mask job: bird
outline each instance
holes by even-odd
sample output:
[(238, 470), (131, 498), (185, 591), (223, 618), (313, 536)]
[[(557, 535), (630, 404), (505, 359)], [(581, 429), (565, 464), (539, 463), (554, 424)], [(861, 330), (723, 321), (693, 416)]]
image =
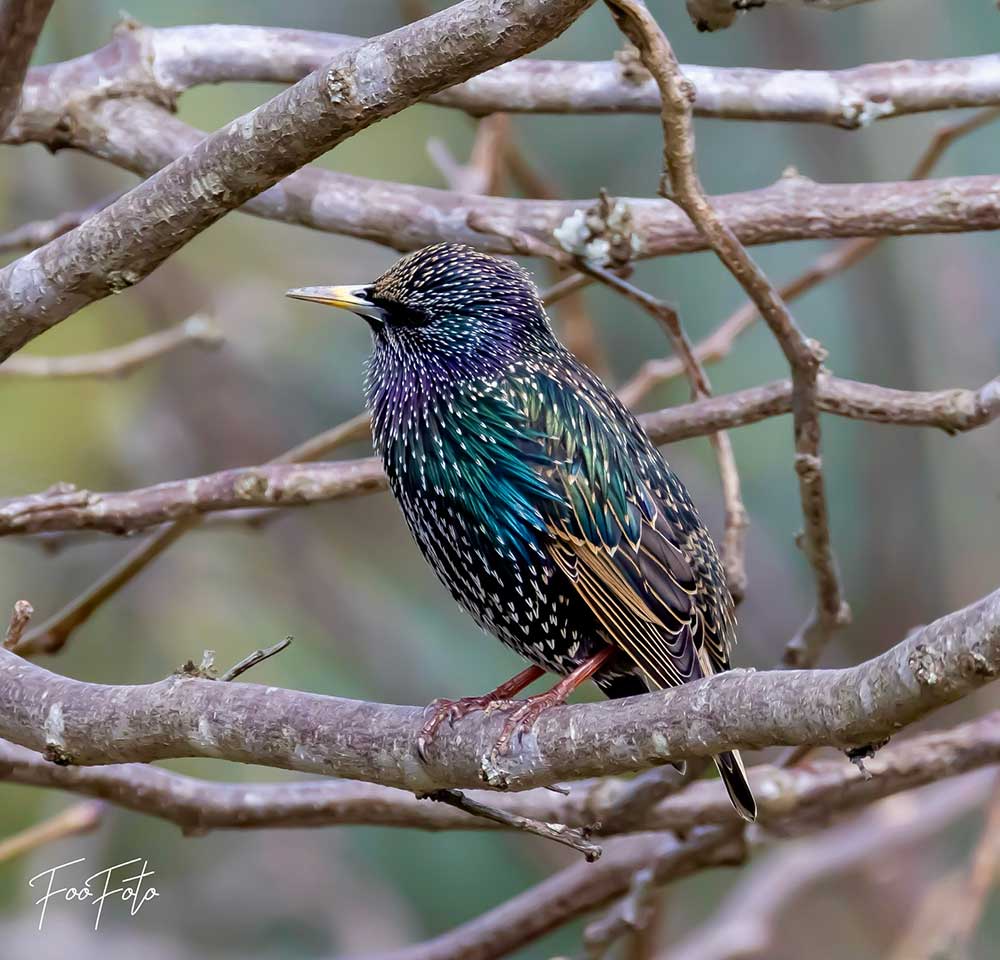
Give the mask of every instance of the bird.
[[(733, 603), (718, 552), (683, 483), (618, 397), (558, 341), (531, 275), (516, 262), (455, 243), (437, 243), (406, 255), (370, 284), (289, 289), (288, 297), (345, 309), (367, 320), (374, 345), (364, 373), (374, 446), (416, 545), (446, 588), (479, 625), (529, 662), (528, 667), (487, 695), (432, 702), (418, 742), (421, 755), (445, 718), (453, 724), (472, 711), (498, 707), (508, 711), (494, 752), (503, 753), (550, 707), (565, 702), (572, 691), (591, 678), (607, 697), (617, 699), (671, 687), (729, 670), (736, 625)], [(756, 804), (739, 752), (727, 751), (714, 758), (735, 810), (748, 822), (756, 819)], [(561, 678), (550, 690), (516, 701), (515, 696), (547, 672)]]

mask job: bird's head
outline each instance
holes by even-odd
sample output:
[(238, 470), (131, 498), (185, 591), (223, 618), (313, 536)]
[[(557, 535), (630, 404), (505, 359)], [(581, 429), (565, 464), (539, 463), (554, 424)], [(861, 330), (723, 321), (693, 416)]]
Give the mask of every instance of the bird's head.
[(288, 291), (287, 296), (346, 309), (366, 319), (373, 332), (376, 356), (444, 365), (456, 373), (466, 370), (478, 376), (497, 365), (556, 345), (554, 337), (532, 277), (513, 261), (490, 256), (461, 244), (443, 243), (425, 247), (403, 258), (370, 284), (352, 286), (308, 287)]

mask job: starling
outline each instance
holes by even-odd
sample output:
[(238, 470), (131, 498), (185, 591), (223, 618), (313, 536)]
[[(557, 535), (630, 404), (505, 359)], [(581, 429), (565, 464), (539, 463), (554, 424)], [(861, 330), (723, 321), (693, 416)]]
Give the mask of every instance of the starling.
[[(348, 309), (366, 319), (374, 336), (365, 389), (372, 416), (373, 438), (395, 496), (421, 552), (451, 593), (480, 626), (532, 663), (528, 668), (486, 696), (436, 701), (420, 740), (424, 745), (441, 722), (496, 703), (510, 709), (496, 749), (500, 752), (546, 708), (561, 702), (589, 677), (611, 699), (677, 685), (726, 670), (735, 636), (734, 608), (717, 551), (687, 492), (633, 416), (595, 374), (574, 358), (556, 339), (531, 276), (514, 262), (489, 256), (461, 244), (431, 245), (402, 259), (370, 285), (292, 289), (288, 296)], [(755, 819), (756, 805), (738, 752), (725, 752), (715, 759), (734, 806), (746, 820)], [(506, 702), (547, 671), (562, 677), (550, 691), (510, 704)]]

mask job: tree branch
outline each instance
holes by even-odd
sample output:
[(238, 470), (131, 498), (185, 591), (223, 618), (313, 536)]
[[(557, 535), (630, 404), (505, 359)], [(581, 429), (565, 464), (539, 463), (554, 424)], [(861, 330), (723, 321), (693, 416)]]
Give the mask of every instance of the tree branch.
[(0, 235), (0, 254), (12, 252), (26, 252), (39, 247), (79, 226), (95, 213), (124, 194), (120, 192), (108, 197), (104, 198), (80, 210), (59, 214), (52, 219), (29, 222)]
[[(194, 85), (232, 82), (295, 83), (339, 53), (361, 44), (363, 38), (293, 29), (223, 24), (119, 30), (109, 46), (68, 62), (33, 68), (28, 72), (22, 116), (15, 120), (20, 128), (37, 121), (29, 113), (55, 111), (55, 98), (71, 90), (119, 98), (138, 96), (169, 104)], [(930, 61), (909, 60), (870, 64), (842, 70), (777, 70), (686, 65), (681, 68), (696, 88), (695, 114), (706, 117), (766, 121), (818, 122), (856, 130), (879, 120), (923, 112), (1000, 104), (1000, 57), (990, 55)], [(461, 109), (479, 117), (495, 113), (659, 113), (660, 95), (653, 78), (618, 61), (579, 62), (524, 59), (502, 65), (427, 98), (430, 103)], [(117, 65), (111, 77), (106, 65)]]
[(0, 136), (4, 133), (18, 110), (22, 92), (22, 87), (34, 49), (54, 0), (0, 0), (0, 37), (4, 38), (0, 51)]
[(703, 927), (671, 949), (670, 960), (731, 960), (736, 957), (766, 956), (775, 946), (775, 936), (782, 916), (813, 885), (866, 864), (891, 859), (898, 852), (930, 840), (952, 822), (980, 806), (989, 787), (989, 778), (974, 777), (934, 787), (919, 803), (886, 802), (845, 823), (784, 846), (768, 856), (745, 875)]
[(771, 330), (791, 368), (796, 470), (805, 529), (802, 544), (816, 579), (817, 602), (815, 615), (802, 633), (810, 638), (797, 666), (812, 666), (825, 640), (836, 629), (850, 621), (850, 610), (844, 598), (831, 542), (820, 446), (820, 424), (817, 403), (817, 380), (825, 353), (819, 344), (805, 337), (775, 287), (711, 204), (700, 181), (696, 165), (691, 85), (682, 72), (667, 38), (641, 0), (607, 0), (620, 29), (635, 44), (644, 65), (652, 73), (661, 91), (664, 171), (660, 193), (673, 201), (687, 214), (725, 266), (744, 289)]
[[(420, 801), (410, 792), (377, 784), (324, 780), (283, 783), (225, 783), (196, 779), (145, 764), (115, 764), (97, 767), (60, 766), (23, 747), (0, 740), (0, 781), (59, 789), (104, 800), (133, 811), (168, 820), (190, 835), (214, 829), (375, 825), (435, 830), (498, 829), (502, 827), (447, 807)], [(1000, 762), (1000, 711), (969, 723), (892, 742), (866, 763), (868, 777), (846, 760), (817, 760), (797, 768), (751, 767), (750, 777), (759, 802), (759, 822), (787, 834), (790, 824), (805, 826), (893, 794)], [(510, 813), (541, 821), (589, 829), (602, 836), (639, 830), (671, 830), (685, 832), (699, 826), (739, 823), (719, 780), (700, 781), (646, 809), (633, 822), (611, 822), (635, 780), (604, 778), (572, 785), (565, 796), (540, 788), (509, 794), (472, 790), (467, 795)]]
[(595, 862), (602, 854), (602, 848), (589, 840), (589, 828), (577, 829), (553, 821), (545, 822), (511, 813), (492, 804), (486, 804), (460, 791), (447, 789), (434, 791), (419, 798), (446, 804), (477, 818), (514, 830), (529, 833), (564, 845), (583, 853), (588, 862)]
[[(157, 531), (92, 584), (81, 594), (50, 618), (23, 636), (13, 647), (18, 653), (52, 653), (61, 649), (75, 629), (87, 621), (96, 609), (128, 583), (177, 540), (200, 523), (200, 516), (189, 514)], [(272, 459), (270, 465), (316, 461), (346, 442), (369, 434), (369, 420), (367, 414), (352, 418), (309, 439)], [(66, 492), (64, 488), (55, 487), (55, 496)]]
[[(877, 248), (884, 238), (864, 237), (851, 240), (820, 256), (801, 274), (781, 286), (778, 293), (787, 302), (799, 298), (824, 282), (854, 266)], [(941, 127), (934, 134), (910, 173), (910, 180), (919, 180), (928, 177), (942, 156), (953, 143), (1000, 118), (1000, 109), (990, 108), (958, 122)], [(746, 301), (708, 336), (694, 346), (693, 351), (696, 358), (704, 363), (716, 363), (728, 355), (738, 337), (754, 323), (759, 314), (753, 301)], [(683, 374), (684, 368), (678, 356), (646, 361), (636, 374), (617, 391), (626, 406), (636, 407), (647, 393), (660, 383)]]
[(229, 684), (178, 676), (145, 686), (100, 686), (58, 676), (3, 649), (0, 655), (0, 736), (61, 762), (83, 765), (194, 756), (208, 756), (377, 782), (421, 793), (480, 785), (519, 789), (571, 779), (637, 770), (675, 760), (716, 755), (726, 749), (801, 744), (853, 747), (881, 740), (934, 709), (966, 695), (1000, 675), (1000, 591), (916, 631), (881, 656), (849, 669), (822, 671), (733, 672), (633, 699), (625, 713), (612, 702), (556, 707), (545, 713), (500, 770), (487, 761), (504, 717), (476, 714), (462, 720), (460, 732), (433, 741), (426, 764), (417, 757), (416, 738), (423, 721), (423, 709), (358, 702), (250, 684)]
[(358, 131), (439, 90), (534, 49), (561, 33), (591, 0), (527, 0), (514, 8), (494, 0), (466, 0), (444, 11), (335, 55), (327, 64), (261, 106), (205, 138), (196, 147), (88, 220), (87, 225), (50, 242), (0, 271), (0, 360), (91, 302), (133, 285), (213, 222)]
[(263, 507), (300, 505), (383, 490), (387, 486), (381, 464), (375, 457), (360, 460), (315, 464), (284, 463), (226, 470), (200, 477), (169, 482), (122, 493), (94, 493), (63, 484), (43, 493), (4, 502), (0, 506), (0, 533), (34, 533), (43, 531), (93, 529), (116, 534), (133, 533), (160, 524), (215, 511)]
[(194, 315), (179, 325), (150, 334), (123, 345), (92, 353), (60, 357), (18, 355), (10, 358), (0, 366), (0, 377), (25, 377), (47, 379), (113, 378), (126, 376), (153, 360), (187, 346), (216, 347), (222, 343), (222, 333), (206, 316)]
[(0, 841), (0, 863), (22, 855), (35, 849), (40, 846), (72, 836), (92, 831), (100, 825), (102, 817), (102, 809), (100, 804), (92, 802), (83, 802), (72, 806), (49, 818), (10, 837)]
[[(239, 468), (123, 492), (96, 493), (61, 483), (41, 493), (0, 500), (0, 536), (90, 529), (116, 534), (126, 534), (201, 514), (258, 507), (295, 506), (385, 490), (386, 482), (377, 458), (305, 465), (315, 451), (303, 449), (270, 464)], [(900, 391), (822, 374), (818, 380), (817, 402), (821, 411), (844, 417), (898, 425), (937, 427), (951, 433), (968, 431), (1000, 418), (1000, 376), (977, 390), (959, 389), (923, 392)], [(792, 386), (786, 380), (641, 415), (640, 423), (658, 446), (749, 424), (791, 412)], [(367, 414), (350, 421), (347, 437), (367, 434)], [(322, 455), (333, 447), (324, 445)]]
[[(468, 226), (469, 214), (481, 215), (507, 232), (518, 229), (546, 241), (567, 218), (594, 205), (592, 200), (528, 200), (460, 194), (424, 187), (371, 180), (311, 167), (297, 171), (241, 208), (254, 215), (372, 241), (404, 251), (439, 242), (461, 242), (495, 253), (512, 252), (504, 237), (487, 235)], [(991, 200), (1000, 189), (1000, 176), (952, 178), (913, 183), (820, 184), (798, 175), (784, 177), (767, 188), (712, 198), (712, 204), (743, 244), (752, 245), (808, 239), (1000, 230), (1000, 207)], [(67, 108), (60, 98), (51, 113), (42, 113), (40, 126), (22, 132), (24, 138), (57, 147), (73, 146), (146, 177), (197, 147), (205, 135), (156, 105), (140, 99), (98, 101), (89, 111), (74, 113), (71, 124), (58, 123)], [(683, 213), (663, 200), (628, 199), (641, 258), (704, 250), (709, 245)]]

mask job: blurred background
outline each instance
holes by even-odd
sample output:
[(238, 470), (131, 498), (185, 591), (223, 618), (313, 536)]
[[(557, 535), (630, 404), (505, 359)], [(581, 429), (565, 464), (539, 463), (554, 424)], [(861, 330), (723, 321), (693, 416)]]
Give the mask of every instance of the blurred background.
[[(32, 343), (27, 353), (57, 355), (102, 349), (207, 312), (226, 334), (221, 350), (175, 353), (118, 382), (0, 380), (0, 431), (6, 440), (0, 497), (32, 492), (66, 480), (96, 490), (125, 489), (264, 460), (359, 411), (369, 337), (364, 323), (285, 300), (288, 286), (369, 281), (396, 258), (392, 250), (232, 213), (131, 291), (96, 304)], [(434, 834), (366, 828), (218, 833), (189, 839), (157, 820), (109, 809), (99, 830), (0, 865), (0, 956), (16, 958), (71, 951), (78, 958), (169, 960), (190, 957), (317, 958), (398, 946), (446, 930), (538, 882), (572, 857), (542, 840), (495, 834)], [(107, 682), (155, 681), (210, 647), (223, 667), (287, 635), (296, 637), (290, 650), (254, 670), (251, 680), (343, 696), (411, 704), (483, 692), (521, 668), (516, 656), (477, 631), (423, 564), (393, 503), (383, 494), (287, 511), (260, 531), (229, 525), (187, 535), (95, 616), (50, 666), (77, 678)], [(825, 417), (824, 452), (834, 540), (855, 621), (826, 652), (824, 665), (851, 664), (888, 648), (913, 627), (974, 601), (1000, 584), (1000, 423), (959, 437)], [(863, 264), (796, 303), (794, 312), (808, 334), (823, 341), (836, 374), (909, 390), (980, 386), (1000, 368), (1000, 242), (994, 234), (889, 239)], [(886, 0), (835, 15), (780, 10), (749, 15), (724, 34), (698, 35), (677, 3), (652, 2), (683, 63), (832, 69), (901, 58), (933, 59), (995, 52), (1000, 26), (995, 3)], [(774, 958), (879, 958), (902, 936), (935, 880), (967, 857), (982, 818), (973, 813), (912, 850), (863, 862), (849, 876), (804, 889), (787, 905)], [(771, 666), (814, 602), (810, 571), (793, 542), (800, 520), (788, 417), (731, 433), (751, 520), (748, 595), (740, 611), (739, 666)], [(902, 180), (937, 126), (956, 117), (931, 115), (886, 121), (862, 130), (698, 120), (701, 179), (714, 194), (771, 184), (790, 164), (817, 181)], [(567, 197), (654, 194), (661, 160), (660, 126), (655, 116), (551, 117), (514, 117), (513, 128), (531, 162)], [(426, 147), (436, 137), (463, 161), (474, 138), (474, 121), (455, 111), (419, 105), (354, 137), (318, 162), (334, 170), (431, 186), (446, 186)], [(0, 230), (84, 206), (135, 180), (91, 157), (32, 146), (0, 148)], [(404, 23), (412, 5), (376, 0), (361, 4), (259, 0), (131, 0), (128, 13), (149, 26), (231, 21), (373, 35)], [(0, 607), (27, 597), (40, 623), (135, 544), (86, 535), (50, 554), (30, 538), (0, 540)], [(109, 909), (97, 934), (88, 911), (56, 904), (40, 935), (27, 877), (82, 855), (101, 865), (147, 857), (161, 896), (135, 917)], [(640, 264), (635, 282), (677, 304), (691, 338), (702, 338), (743, 301), (738, 286), (710, 254)], [(603, 373), (616, 385), (668, 347), (650, 317), (602, 289), (585, 294)], [(119, 0), (55, 4), (35, 61), (65, 60), (102, 46), (119, 16)], [(765, 328), (753, 328), (711, 374), (716, 391), (726, 392), (785, 376), (785, 363)], [(663, 936), (678, 938), (708, 916), (739, 873), (722, 869), (670, 887)], [(179, 102), (182, 119), (209, 130), (259, 104), (278, 88), (234, 84), (191, 91)], [(708, 441), (699, 438), (666, 449), (715, 532), (722, 532), (720, 486)], [(622, 42), (600, 4), (538, 57), (607, 60)], [(72, 802), (58, 793), (0, 784), (0, 838), (34, 823)], [(939, 165), (938, 176), (996, 172), (1000, 158), (999, 123), (957, 144)], [(831, 244), (801, 243), (754, 251), (775, 282), (788, 280)], [(205, 760), (166, 763), (169, 768), (212, 779), (280, 780), (282, 773)], [(525, 959), (579, 952), (579, 923), (517, 954)], [(955, 722), (1000, 705), (995, 688), (933, 716), (930, 725)], [(1000, 902), (995, 893), (976, 947), (985, 959), (1000, 938)], [(647, 409), (684, 401), (688, 388), (678, 380), (647, 397)], [(366, 455), (362, 442), (341, 455)]]

